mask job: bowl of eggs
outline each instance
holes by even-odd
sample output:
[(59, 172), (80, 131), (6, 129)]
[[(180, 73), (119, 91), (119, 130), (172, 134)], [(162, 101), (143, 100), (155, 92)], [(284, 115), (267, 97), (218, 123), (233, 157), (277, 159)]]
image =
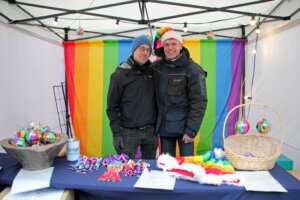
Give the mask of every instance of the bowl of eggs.
[(33, 121), (25, 127), (20, 129), (14, 134), (10, 138), (0, 141), (0, 144), (7, 153), (9, 155), (22, 164), (23, 169), (32, 171), (35, 170), (39, 170), (47, 168), (53, 165), (53, 162), (55, 158), (59, 153), (67, 141), (69, 137), (65, 134), (60, 134), (56, 133), (50, 129), (48, 125), (42, 125)]

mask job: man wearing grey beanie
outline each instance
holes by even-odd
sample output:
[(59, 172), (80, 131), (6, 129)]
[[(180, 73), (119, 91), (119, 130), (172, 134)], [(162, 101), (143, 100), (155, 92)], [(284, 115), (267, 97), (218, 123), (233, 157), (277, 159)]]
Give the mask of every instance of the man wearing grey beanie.
[(116, 71), (111, 75), (109, 89), (107, 97), (107, 114), (110, 121), (110, 126), (113, 133), (113, 144), (117, 153), (119, 154), (124, 153), (128, 155), (130, 159), (134, 159), (139, 145), (141, 148), (141, 155), (142, 159), (155, 159), (158, 143), (158, 136), (154, 132), (157, 116), (154, 89), (153, 84), (151, 63), (149, 59), (152, 51), (152, 44), (145, 34), (133, 39), (131, 51), (132, 55), (116, 69)]

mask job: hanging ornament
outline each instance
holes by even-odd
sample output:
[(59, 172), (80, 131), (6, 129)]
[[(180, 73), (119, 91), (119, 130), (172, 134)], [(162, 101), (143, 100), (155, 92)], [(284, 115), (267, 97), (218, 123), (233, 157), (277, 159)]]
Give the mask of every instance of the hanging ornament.
[(80, 22), (79, 20), (79, 26), (76, 30), (76, 34), (79, 35), (83, 35), (84, 33), (84, 29), (81, 27)]
[(207, 33), (206, 38), (209, 40), (213, 40), (215, 36), (214, 35), (212, 32), (211, 23), (210, 26), (210, 31), (211, 32)]
[(151, 41), (152, 44), (153, 40), (152, 36), (148, 35), (147, 34), (147, 38)]
[(240, 119), (242, 120), (237, 121), (235, 125), (235, 128), (237, 132), (241, 134), (245, 134), (249, 131), (250, 127), (250, 125), (248, 121), (244, 119)]
[(78, 27), (76, 30), (76, 34), (79, 35), (83, 35), (84, 33), (84, 29), (82, 27)]
[(213, 33), (209, 32), (208, 34), (207, 32), (206, 38), (209, 40), (213, 40), (215, 36), (214, 35)]
[(271, 123), (264, 118), (262, 120), (258, 121), (256, 127), (258, 132), (262, 134), (267, 134), (271, 129)]

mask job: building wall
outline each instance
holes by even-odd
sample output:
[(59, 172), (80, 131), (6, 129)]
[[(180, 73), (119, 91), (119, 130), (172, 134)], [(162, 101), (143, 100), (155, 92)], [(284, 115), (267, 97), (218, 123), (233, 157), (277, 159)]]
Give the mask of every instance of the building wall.
[(64, 57), (64, 53), (62, 45), (57, 42), (53, 42), (39, 37), (14, 26), (8, 25), (0, 21), (0, 58), (1, 62), (0, 85), (0, 91), (1, 95), (0, 104), (0, 124), (1, 130), (0, 139), (6, 139), (16, 132), (19, 128), (24, 127), (32, 120), (48, 125), (53, 130), (61, 133), (53, 90), (53, 85), (59, 85), (65, 80)]
[[(264, 33), (264, 28), (257, 41), (257, 49), (256, 60), (251, 52), (256, 46), (255, 36), (252, 40), (249, 40), (246, 47), (245, 70), (246, 76), (245, 80), (246, 94), (248, 96), (252, 96), (251, 102), (255, 102), (266, 104), (272, 106), (281, 114), (284, 124), (284, 136), (282, 149), (282, 153), (293, 160), (294, 160), (294, 169), (300, 172), (300, 147), (299, 149), (300, 135), (298, 132), (300, 127), (300, 116), (299, 118), (300, 108), (299, 106), (300, 98), (299, 90), (300, 91), (299, 77), (300, 71), (300, 37), (300, 19), (298, 19), (285, 24)], [(267, 114), (272, 125), (272, 129), (268, 136), (276, 137), (279, 142), (282, 135), (281, 122), (277, 116), (277, 118), (268, 114)], [(252, 119), (258, 119), (259, 115), (263, 116), (266, 113), (260, 113), (260, 111), (251, 108), (251, 113)], [(250, 102), (248, 99), (246, 103)]]

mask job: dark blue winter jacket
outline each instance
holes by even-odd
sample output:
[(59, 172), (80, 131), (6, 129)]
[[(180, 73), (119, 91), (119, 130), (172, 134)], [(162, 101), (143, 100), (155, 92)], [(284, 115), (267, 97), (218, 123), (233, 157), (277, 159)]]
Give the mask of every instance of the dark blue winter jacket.
[(194, 138), (199, 130), (204, 116), (207, 105), (207, 101), (206, 84), (205, 80), (206, 74), (204, 70), (196, 63), (190, 59), (190, 55), (187, 49), (184, 46), (181, 52), (181, 56), (174, 61), (168, 61), (165, 56), (163, 48), (157, 49), (155, 53), (161, 58), (157, 60), (152, 64), (153, 70), (153, 77), (156, 95), (158, 110), (158, 117), (156, 129), (157, 133), (162, 136), (173, 137), (177, 137), (186, 134), (191, 137)]

